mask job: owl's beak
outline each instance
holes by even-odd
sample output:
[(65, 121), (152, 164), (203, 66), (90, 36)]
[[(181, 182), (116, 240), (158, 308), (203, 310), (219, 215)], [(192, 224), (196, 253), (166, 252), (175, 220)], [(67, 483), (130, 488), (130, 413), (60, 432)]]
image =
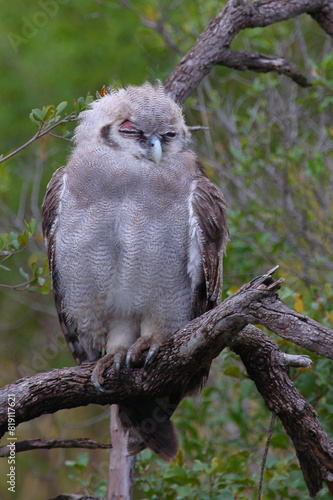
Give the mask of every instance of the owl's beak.
[(159, 165), (162, 157), (162, 150), (161, 143), (158, 137), (154, 134), (152, 134), (149, 138), (149, 147), (151, 154), (152, 158), (157, 166)]

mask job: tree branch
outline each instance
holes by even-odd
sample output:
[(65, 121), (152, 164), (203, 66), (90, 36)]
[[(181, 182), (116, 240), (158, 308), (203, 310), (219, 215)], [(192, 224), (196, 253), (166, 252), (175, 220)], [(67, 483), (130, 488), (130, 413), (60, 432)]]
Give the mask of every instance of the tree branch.
[(246, 367), (249, 376), (255, 383), (267, 406), (272, 412), (276, 413), (294, 444), (304, 477), (311, 495), (315, 496), (322, 487), (324, 481), (333, 494), (333, 444), (319, 422), (317, 413), (293, 385), (288, 375), (287, 370), (281, 366), (281, 352), (277, 344), (266, 334), (254, 326), (248, 326), (232, 339), (229, 345), (232, 350), (241, 357), (242, 361)]
[[(192, 48), (181, 60), (175, 69), (167, 79), (165, 83), (165, 88), (175, 100), (182, 103), (195, 90), (202, 80), (211, 70), (214, 65), (224, 65), (237, 68), (240, 63), (240, 58), (243, 53), (243, 67), (237, 69), (253, 69), (264, 72), (274, 71), (288, 75), (299, 84), (303, 86), (309, 85), (307, 78), (297, 71), (294, 65), (278, 57), (261, 55), (258, 61), (258, 54), (253, 54), (242, 52), (230, 51), (231, 42), (239, 32), (247, 28), (263, 27), (307, 13), (311, 14), (327, 33), (332, 34), (332, 2), (328, 0), (290, 0), (286, 2), (282, 0), (255, 0), (251, 3), (246, 0), (229, 0), (224, 7), (201, 34)], [(251, 67), (251, 59), (256, 68)], [(247, 62), (244, 60), (245, 54)]]
[(50, 498), (49, 500), (105, 500), (105, 499), (100, 497), (90, 496), (78, 494), (62, 494), (58, 496)]
[[(162, 347), (147, 369), (143, 368), (144, 352), (130, 374), (123, 366), (119, 380), (113, 366), (107, 370), (104, 387), (108, 392), (103, 393), (97, 390), (90, 379), (94, 364), (88, 364), (70, 368), (57, 369), (22, 379), (0, 390), (0, 435), (11, 429), (8, 419), (15, 425), (35, 418), (45, 413), (53, 413), (61, 409), (87, 405), (91, 403), (100, 404), (109, 404), (146, 397), (153, 398), (176, 395), (182, 387), (187, 394), (201, 369), (209, 364), (227, 345), (240, 354), (250, 376), (254, 380), (268, 407), (278, 415), (293, 441), (311, 494), (319, 490), (324, 480), (332, 491), (333, 465), (333, 445), (319, 423), (316, 413), (294, 387), (286, 372), (286, 364), (295, 364), (295, 356), (289, 357), (280, 352), (274, 341), (260, 330), (248, 325), (261, 323), (279, 335), (314, 352), (333, 358), (333, 332), (308, 317), (300, 315), (282, 303), (276, 293), (282, 281), (272, 279), (273, 268), (270, 272), (251, 281), (214, 309), (197, 318), (175, 333)], [(308, 365), (308, 359), (303, 357), (301, 364)]]
[(327, 2), (322, 8), (315, 12), (311, 13), (311, 15), (316, 22), (320, 25), (323, 30), (327, 32), (330, 36), (333, 36), (333, 6), (332, 2)]
[[(31, 439), (18, 442), (15, 442), (15, 453), (32, 450), (39, 449), (67, 448), (103, 449), (110, 449), (113, 445), (106, 443), (101, 443), (90, 439), (84, 438), (79, 438), (75, 439)], [(0, 447), (0, 457), (6, 457), (10, 456), (10, 450), (7, 445)]]
[(221, 62), (217, 63), (218, 64), (239, 70), (251, 70), (264, 73), (274, 71), (279, 74), (283, 74), (290, 77), (294, 81), (303, 87), (309, 87), (311, 84), (304, 75), (299, 72), (294, 64), (285, 59), (259, 53), (246, 51), (234, 51), (230, 49), (223, 49), (221, 52)]
[[(28, 141), (14, 151), (3, 157), (0, 157), (0, 163), (4, 162), (20, 152), (22, 150), (26, 148), (31, 144), (37, 140), (45, 135), (55, 135), (50, 133), (50, 132), (61, 124), (71, 122), (77, 120), (77, 113), (73, 112), (61, 120), (49, 126), (46, 124), (39, 128), (38, 132)], [(58, 137), (64, 139), (63, 137), (57, 136)]]

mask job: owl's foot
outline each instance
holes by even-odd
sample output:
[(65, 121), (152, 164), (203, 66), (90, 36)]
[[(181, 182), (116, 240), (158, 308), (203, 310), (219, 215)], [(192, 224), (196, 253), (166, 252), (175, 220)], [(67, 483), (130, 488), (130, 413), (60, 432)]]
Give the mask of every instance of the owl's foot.
[(107, 354), (98, 360), (92, 372), (91, 379), (95, 387), (102, 392), (107, 393), (113, 392), (105, 390), (102, 386), (105, 380), (104, 373), (113, 363), (114, 365), (118, 380), (120, 376), (121, 367), (125, 359), (125, 367), (130, 374), (132, 365), (135, 364), (142, 351), (149, 349), (144, 364), (145, 369), (158, 352), (160, 345), (159, 343), (152, 343), (152, 339), (149, 337), (141, 337), (127, 350), (120, 350), (114, 354), (112, 353)]
[(111, 393), (113, 391), (106, 391), (102, 386), (105, 380), (104, 373), (107, 368), (114, 364), (118, 380), (120, 377), (120, 373), (121, 365), (125, 357), (125, 352), (118, 352), (114, 354), (107, 354), (98, 360), (91, 375), (91, 379), (95, 387), (102, 392), (107, 392)]
[(126, 357), (126, 367), (129, 372), (131, 371), (131, 365), (136, 361), (139, 356), (144, 350), (149, 349), (144, 364), (144, 368), (146, 368), (153, 358), (157, 353), (159, 349), (160, 345), (159, 343), (152, 343), (152, 339), (149, 337), (141, 337), (128, 349)]

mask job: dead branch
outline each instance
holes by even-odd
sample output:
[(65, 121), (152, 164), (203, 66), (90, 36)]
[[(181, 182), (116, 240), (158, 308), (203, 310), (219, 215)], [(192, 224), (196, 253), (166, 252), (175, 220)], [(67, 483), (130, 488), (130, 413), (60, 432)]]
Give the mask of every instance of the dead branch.
[[(31, 439), (18, 442), (15, 442), (15, 451), (16, 453), (33, 450), (40, 449), (67, 448), (101, 449), (110, 449), (113, 445), (106, 443), (101, 443), (90, 439), (84, 438), (79, 438), (75, 439)], [(10, 450), (7, 445), (0, 447), (0, 457), (6, 457), (10, 456)]]
[[(311, 495), (318, 492), (324, 480), (332, 492), (333, 464), (333, 444), (321, 426), (314, 410), (294, 387), (286, 372), (286, 364), (295, 364), (295, 357), (286, 357), (268, 335), (248, 324), (262, 324), (279, 335), (316, 353), (322, 354), (333, 359), (333, 332), (311, 319), (295, 312), (280, 301), (277, 291), (282, 281), (272, 279), (274, 268), (270, 272), (251, 281), (213, 310), (190, 322), (182, 329), (176, 332), (160, 350), (147, 370), (143, 369), (144, 355), (140, 358), (130, 374), (123, 367), (119, 381), (113, 367), (107, 370), (107, 377), (104, 387), (108, 392), (103, 394), (95, 388), (90, 378), (94, 364), (88, 364), (70, 368), (57, 369), (19, 380), (0, 391), (0, 436), (8, 430), (8, 400), (15, 398), (15, 425), (35, 418), (44, 413), (53, 413), (61, 409), (87, 405), (91, 403), (100, 404), (109, 404), (146, 397), (156, 398), (167, 395), (177, 398), (190, 390), (197, 373), (228, 345), (241, 356), (249, 375), (255, 382), (269, 409), (279, 416), (294, 444)], [(304, 357), (300, 364), (307, 366), (308, 362)]]
[(234, 51), (230, 49), (231, 42), (239, 32), (247, 28), (263, 27), (307, 13), (313, 17), (328, 34), (333, 35), (333, 9), (331, 0), (291, 0), (287, 2), (280, 0), (272, 0), (268, 1), (256, 0), (250, 2), (246, 0), (228, 0), (225, 6), (201, 34), (192, 48), (181, 60), (175, 69), (166, 80), (165, 88), (176, 101), (183, 103), (215, 65), (223, 65), (243, 70), (250, 69), (261, 72), (273, 71), (290, 76), (297, 83), (302, 86), (307, 86), (311, 85), (310, 81), (298, 71), (293, 64), (279, 57), (240, 51)]

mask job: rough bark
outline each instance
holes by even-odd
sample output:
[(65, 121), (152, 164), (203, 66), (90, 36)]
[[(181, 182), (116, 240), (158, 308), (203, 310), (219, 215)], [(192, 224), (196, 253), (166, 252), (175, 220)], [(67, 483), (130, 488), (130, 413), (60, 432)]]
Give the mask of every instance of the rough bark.
[(319, 9), (311, 14), (311, 15), (316, 22), (320, 25), (323, 30), (327, 32), (330, 36), (333, 36), (333, 2), (329, 1)]
[(215, 65), (223, 65), (241, 70), (247, 69), (262, 72), (272, 71), (289, 76), (302, 87), (311, 85), (309, 79), (300, 73), (293, 64), (280, 57), (242, 51), (233, 51), (230, 47), (233, 40), (238, 33), (246, 28), (263, 27), (307, 13), (313, 17), (328, 34), (333, 35), (333, 9), (331, 0), (290, 0), (286, 1), (278, 0), (255, 0), (251, 3), (247, 0), (229, 0), (221, 11), (210, 23), (198, 38), (195, 44), (181, 60), (175, 69), (166, 80), (165, 87), (172, 97), (179, 102), (183, 103)]
[(294, 387), (286, 372), (285, 364), (288, 360), (269, 337), (256, 328), (247, 325), (260, 323), (281, 336), (312, 351), (333, 359), (333, 332), (319, 323), (288, 308), (276, 294), (282, 280), (275, 281), (271, 276), (272, 271), (251, 281), (213, 310), (190, 322), (182, 329), (175, 333), (161, 349), (147, 369), (143, 368), (144, 354), (130, 374), (123, 367), (119, 380), (113, 367), (107, 370), (107, 376), (104, 388), (109, 392), (101, 394), (90, 381), (93, 364), (54, 370), (22, 379), (0, 390), (0, 435), (7, 431), (8, 395), (15, 395), (15, 424), (30, 420), (44, 413), (53, 413), (60, 409), (86, 405), (90, 403), (109, 404), (149, 395), (153, 398), (172, 394), (181, 387), (186, 391), (196, 373), (228, 346), (240, 354), (250, 377), (254, 380), (268, 407), (279, 416), (294, 444), (310, 493), (315, 496), (324, 480), (332, 492), (333, 468), (333, 444), (321, 426), (315, 412)]

